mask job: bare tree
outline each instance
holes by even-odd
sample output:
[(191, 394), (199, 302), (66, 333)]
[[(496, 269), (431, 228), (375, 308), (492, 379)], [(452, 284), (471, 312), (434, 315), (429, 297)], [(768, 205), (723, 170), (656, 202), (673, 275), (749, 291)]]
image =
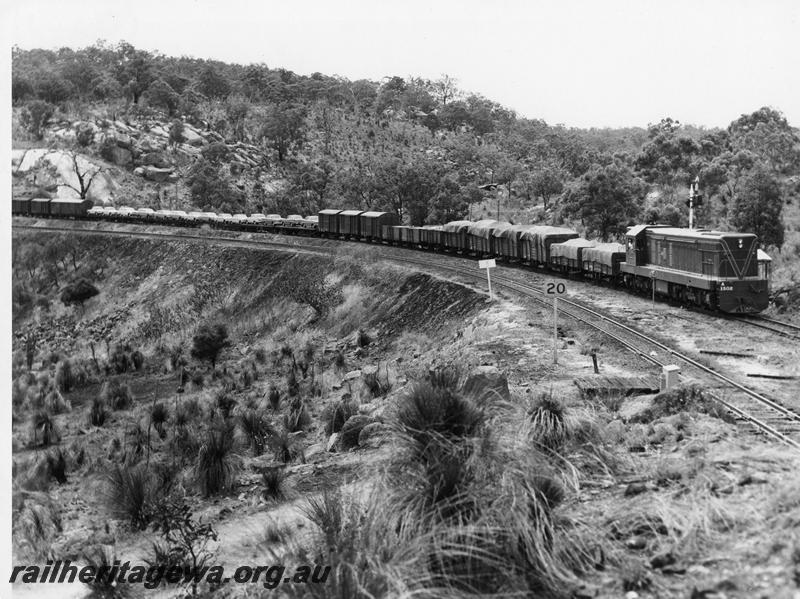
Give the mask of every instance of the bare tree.
[(448, 101), (453, 99), (458, 95), (459, 91), (457, 84), (457, 80), (452, 78), (446, 74), (443, 74), (440, 78), (432, 83), (433, 92), (437, 99), (441, 102), (442, 106), (446, 106)]
[(40, 166), (49, 170), (52, 172), (56, 170), (52, 163), (45, 164), (45, 156), (54, 153), (62, 153), (68, 156), (70, 160), (70, 169), (75, 175), (78, 182), (77, 187), (65, 179), (60, 185), (70, 188), (79, 194), (80, 199), (85, 199), (95, 179), (100, 173), (105, 171), (105, 169), (91, 163), (87, 159), (88, 166), (82, 166), (79, 162), (79, 153), (72, 149), (53, 148), (47, 154), (40, 159)]
[(73, 150), (65, 150), (71, 161), (71, 168), (78, 180), (78, 188), (66, 181), (65, 180), (64, 185), (75, 191), (79, 194), (80, 199), (85, 199), (92, 184), (96, 176), (105, 170), (95, 165), (91, 165), (84, 170), (79, 164), (78, 159), (78, 153)]

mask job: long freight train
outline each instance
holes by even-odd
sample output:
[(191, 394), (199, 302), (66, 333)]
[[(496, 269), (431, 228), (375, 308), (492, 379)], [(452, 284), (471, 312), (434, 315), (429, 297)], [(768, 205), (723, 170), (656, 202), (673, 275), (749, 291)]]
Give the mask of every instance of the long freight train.
[(758, 313), (769, 305), (770, 258), (757, 248), (757, 237), (752, 234), (677, 228), (660, 225), (637, 225), (627, 231), (625, 243), (600, 243), (582, 238), (570, 228), (538, 225), (517, 225), (491, 220), (451, 222), (440, 226), (413, 227), (400, 225), (397, 214), (354, 210), (323, 210), (311, 217), (252, 214), (225, 214), (128, 208), (94, 207), (88, 201), (55, 199), (14, 199), (12, 203), (13, 214), (23, 216), (106, 220), (116, 222), (146, 223), (196, 227), (204, 225), (223, 229), (307, 235), (393, 245), (486, 258), (493, 257), (503, 261), (623, 287), (638, 293), (654, 293), (660, 297), (727, 313)]

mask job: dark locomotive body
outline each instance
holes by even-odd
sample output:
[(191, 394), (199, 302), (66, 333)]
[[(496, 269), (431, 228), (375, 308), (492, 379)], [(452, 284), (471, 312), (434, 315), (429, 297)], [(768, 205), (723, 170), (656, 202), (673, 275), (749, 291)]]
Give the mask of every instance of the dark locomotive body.
[(642, 291), (651, 290), (654, 284), (656, 294), (687, 303), (731, 313), (753, 313), (763, 311), (768, 305), (768, 280), (760, 274), (756, 236), (752, 234), (683, 229), (670, 227), (641, 225), (630, 229), (626, 236), (626, 261), (621, 268), (626, 286)]
[(348, 239), (498, 259), (626, 287), (633, 291), (673, 299), (685, 305), (694, 305), (729, 313), (756, 313), (766, 309), (769, 299), (770, 258), (758, 249), (756, 236), (751, 234), (682, 229), (658, 225), (642, 225), (629, 228), (625, 244), (588, 242), (569, 228), (538, 225), (512, 225), (495, 221), (457, 221), (434, 227), (402, 226), (394, 213), (351, 210), (323, 210), (315, 217), (268, 215), (237, 215), (145, 209), (94, 207), (88, 200), (12, 199), (12, 210), (15, 215), (50, 218), (84, 218), (136, 223), (156, 223), (184, 226), (208, 226), (216, 228)]

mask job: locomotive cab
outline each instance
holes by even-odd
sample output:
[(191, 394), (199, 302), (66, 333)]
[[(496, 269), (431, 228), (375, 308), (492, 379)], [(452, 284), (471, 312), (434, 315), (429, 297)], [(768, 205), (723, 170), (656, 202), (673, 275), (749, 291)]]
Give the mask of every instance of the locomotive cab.
[(767, 289), (771, 294), (771, 277), (772, 259), (767, 253), (758, 248), (757, 252), (758, 274), (759, 279), (767, 281)]
[(626, 264), (633, 266), (644, 266), (649, 263), (648, 256), (647, 229), (664, 228), (666, 225), (637, 225), (629, 228), (626, 234)]

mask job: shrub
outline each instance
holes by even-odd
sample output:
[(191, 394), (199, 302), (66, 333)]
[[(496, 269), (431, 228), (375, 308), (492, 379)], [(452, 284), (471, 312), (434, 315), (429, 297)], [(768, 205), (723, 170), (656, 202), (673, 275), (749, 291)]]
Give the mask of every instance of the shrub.
[(60, 484), (65, 484), (67, 481), (66, 471), (67, 467), (65, 454), (61, 448), (57, 448), (48, 452), (45, 457), (48, 473), (51, 478), (56, 480)]
[(128, 596), (130, 590), (126, 583), (120, 584), (115, 575), (116, 569), (112, 570), (115, 564), (119, 564), (114, 547), (110, 545), (99, 545), (92, 548), (88, 552), (84, 552), (83, 557), (87, 565), (93, 567), (96, 574), (87, 585), (91, 591), (91, 597), (106, 599), (122, 599)]
[(341, 399), (326, 407), (322, 415), (322, 419), (325, 423), (325, 434), (329, 436), (334, 433), (339, 432), (346, 421), (352, 416), (358, 413), (358, 405), (352, 400)]
[(233, 410), (237, 403), (236, 400), (225, 391), (220, 391), (216, 397), (216, 404), (222, 417), (226, 419), (229, 418)]
[(48, 446), (60, 442), (60, 434), (57, 426), (50, 412), (45, 409), (40, 409), (32, 414), (30, 420), (30, 428), (31, 442), (32, 446)]
[(198, 453), (196, 465), (196, 474), (198, 485), (204, 495), (209, 496), (231, 489), (235, 481), (236, 465), (236, 456), (234, 452), (234, 439), (233, 428), (230, 424), (216, 422), (206, 433), (205, 440)]
[(140, 371), (144, 364), (144, 355), (138, 350), (134, 350), (130, 356), (130, 360), (135, 370)]
[(129, 356), (122, 348), (116, 347), (113, 353), (109, 357), (109, 363), (113, 372), (117, 374), (122, 374), (130, 370), (132, 366)]
[(270, 386), (268, 393), (268, 397), (269, 403), (271, 407), (274, 411), (278, 411), (280, 407), (281, 399), (280, 391), (276, 387)]
[(281, 429), (274, 434), (270, 440), (270, 444), (276, 459), (284, 463), (289, 463), (297, 456), (296, 447), (292, 442), (289, 432), (285, 429)]
[(99, 291), (89, 280), (81, 278), (76, 282), (65, 287), (60, 296), (60, 300), (66, 305), (80, 304), (82, 307), (85, 301), (99, 294)]
[(253, 449), (254, 455), (258, 456), (262, 454), (266, 448), (270, 437), (276, 433), (270, 423), (258, 411), (252, 410), (247, 410), (240, 414), (238, 420), (240, 428), (248, 440), (250, 445)]
[(189, 460), (196, 460), (201, 446), (201, 436), (199, 431), (193, 426), (179, 426), (172, 437), (169, 442), (170, 452), (175, 455), (181, 458), (181, 462), (184, 463)]
[(267, 355), (266, 351), (260, 347), (255, 350), (254, 355), (256, 361), (262, 364), (266, 363)]
[(335, 367), (339, 370), (344, 370), (346, 363), (344, 352), (340, 349), (337, 349), (335, 353), (334, 359), (334, 363)]
[(169, 412), (167, 408), (163, 403), (160, 402), (153, 405), (151, 409), (151, 422), (158, 432), (162, 439), (165, 437), (166, 433), (164, 426), (169, 417)]
[[(216, 533), (211, 525), (195, 519), (190, 509), (181, 498), (175, 498), (164, 502), (155, 523), (155, 530), (160, 533), (167, 544), (167, 550), (172, 562), (185, 565), (190, 572), (199, 572), (214, 556), (213, 552), (208, 549), (209, 542), (218, 540)], [(191, 596), (197, 596), (197, 579), (191, 582)]]
[(265, 499), (278, 499), (282, 498), (284, 494), (283, 489), (283, 483), (285, 478), (285, 474), (282, 468), (278, 467), (271, 468), (268, 468), (262, 471), (262, 482), (264, 486), (263, 495)]
[(36, 560), (54, 557), (52, 551), (52, 544), (61, 533), (63, 529), (61, 517), (58, 505), (53, 501), (47, 493), (32, 492), (14, 493), (13, 503), (15, 510), (12, 518), (13, 526), (13, 542), (20, 548), (22, 555), (29, 559)]
[(135, 465), (124, 464), (114, 466), (106, 475), (107, 488), (105, 494), (109, 509), (117, 517), (125, 519), (138, 529), (144, 530), (150, 522), (154, 512), (154, 484), (144, 463)]
[(286, 430), (292, 433), (304, 430), (311, 423), (311, 418), (303, 402), (297, 398), (291, 403), (291, 405), (288, 413), (284, 414), (284, 425)]
[(202, 372), (198, 370), (193, 370), (190, 379), (192, 384), (198, 389), (202, 389), (204, 384), (204, 376)]
[(129, 408), (134, 399), (127, 384), (121, 383), (116, 379), (111, 379), (103, 384), (101, 391), (100, 398), (113, 410), (123, 410)]
[(71, 409), (71, 403), (63, 398), (60, 392), (55, 387), (51, 387), (45, 394), (43, 402), (44, 408), (48, 410), (54, 414), (58, 414), (70, 411)]
[(298, 394), (299, 390), (299, 385), (295, 373), (294, 368), (289, 370), (286, 376), (286, 380), (287, 392), (290, 397), (294, 397)]
[(568, 432), (565, 420), (565, 412), (563, 404), (552, 397), (552, 394), (540, 394), (528, 410), (532, 427), (532, 437), (538, 447), (557, 452), (566, 442)]
[(429, 382), (414, 383), (410, 392), (400, 402), (397, 412), (397, 423), (405, 433), (418, 440), (420, 446), (424, 446), (430, 434), (437, 434), (449, 438), (472, 437), (485, 422), (485, 414), (469, 400), (458, 393), (454, 388), (437, 386)]
[(62, 392), (69, 392), (72, 388), (74, 384), (74, 380), (70, 360), (66, 359), (59, 362), (56, 367), (55, 376), (55, 383), (58, 390)]
[(193, 345), (191, 352), (192, 357), (201, 360), (207, 360), (211, 363), (212, 371), (215, 367), (220, 351), (230, 345), (227, 328), (221, 324), (203, 324), (198, 329), (193, 339)]

